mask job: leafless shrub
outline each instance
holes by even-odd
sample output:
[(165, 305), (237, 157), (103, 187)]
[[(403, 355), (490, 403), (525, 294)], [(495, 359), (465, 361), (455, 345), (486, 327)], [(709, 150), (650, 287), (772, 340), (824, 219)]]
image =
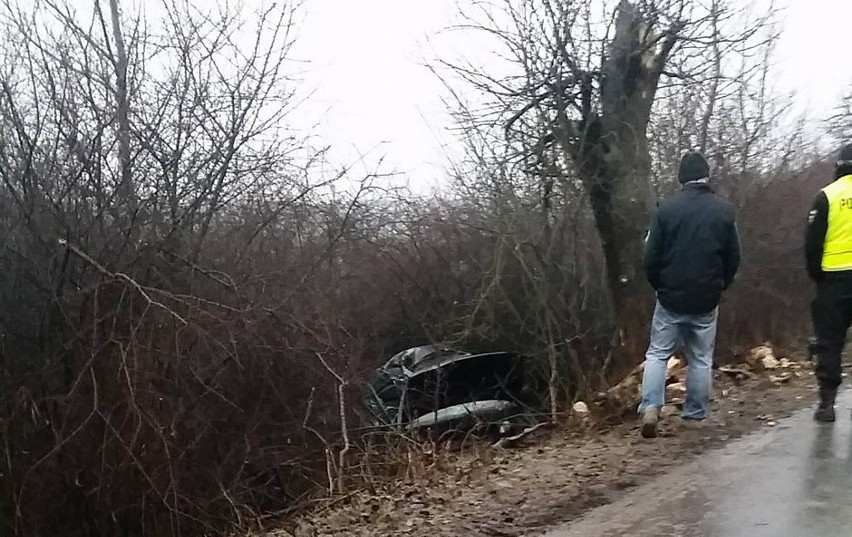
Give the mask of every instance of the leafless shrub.
[[(0, 3), (3, 40), (0, 70), (0, 266), (5, 277), (0, 284), (0, 528), (9, 535), (187, 535), (261, 526), (323, 494), (345, 495), (357, 487), (377, 488), (384, 479), (415, 477), (439, 468), (446, 459), (440, 439), (362, 429), (358, 419), (359, 382), (390, 353), (428, 341), (450, 342), (470, 350), (517, 350), (538, 358), (541, 396), (557, 419), (563, 403), (604, 385), (623, 369), (612, 350), (624, 346), (612, 295), (612, 277), (599, 213), (588, 200), (590, 179), (573, 165), (589, 131), (555, 142), (560, 129), (594, 117), (581, 93), (602, 91), (593, 62), (603, 51), (601, 39), (578, 40), (567, 30), (576, 26), (592, 37), (587, 4), (520, 2), (514, 27), (529, 61), (509, 93), (468, 71), (461, 76), (494, 94), (498, 119), (484, 126), (476, 107), (458, 107), (470, 158), (456, 169), (456, 196), (422, 201), (386, 187), (380, 172), (354, 181), (350, 170), (322, 174), (323, 153), (285, 130), (287, 115), (297, 101), (287, 69), (295, 6), (286, 4), (256, 13), (167, 1), (162, 32), (123, 11), (120, 1), (97, 1), (85, 10), (54, 0), (44, 0), (29, 10), (10, 0)], [(662, 185), (669, 140), (698, 136), (709, 152), (736, 156), (725, 177), (750, 180), (737, 192), (747, 261), (731, 303), (723, 338), (727, 347), (801, 330), (784, 309), (800, 309), (806, 298), (795, 243), (790, 240), (824, 171), (817, 167), (797, 176), (798, 154), (780, 166), (751, 163), (776, 140), (769, 136), (780, 117), (775, 103), (761, 97), (766, 71), (749, 66), (696, 93), (698, 115), (683, 119), (694, 108), (683, 92), (659, 88), (668, 105), (646, 108), (652, 116), (647, 191)], [(716, 39), (722, 4), (715, 2), (682, 37), (683, 50), (708, 51), (710, 59), (745, 42)], [(662, 48), (680, 24), (675, 2), (641, 2), (639, 13), (664, 31), (651, 40)], [(771, 34), (757, 39), (753, 54), (765, 53), (772, 44)], [(576, 58), (561, 57), (562, 45), (572, 45)], [(631, 322), (642, 329), (646, 318), (636, 313)], [(559, 108), (567, 96), (580, 109)], [(579, 77), (569, 89), (561, 75)], [(679, 81), (678, 70), (658, 74)]]

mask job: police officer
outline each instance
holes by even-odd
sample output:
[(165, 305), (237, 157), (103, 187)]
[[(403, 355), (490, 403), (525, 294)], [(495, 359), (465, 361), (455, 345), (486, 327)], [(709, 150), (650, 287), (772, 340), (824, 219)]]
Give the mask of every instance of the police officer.
[(816, 335), (817, 377), (819, 384), (819, 404), (814, 418), (821, 422), (832, 422), (836, 419), (834, 407), (837, 390), (841, 382), (841, 356), (846, 339), (846, 334), (852, 320), (852, 143), (842, 148), (835, 169), (835, 180), (818, 194), (809, 213), (805, 242), (806, 265), (810, 276), (817, 284), (817, 295), (812, 304), (812, 318)]

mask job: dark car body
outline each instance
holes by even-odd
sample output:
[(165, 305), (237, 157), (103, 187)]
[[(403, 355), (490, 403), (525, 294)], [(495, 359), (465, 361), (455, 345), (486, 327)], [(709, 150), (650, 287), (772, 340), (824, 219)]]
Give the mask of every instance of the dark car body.
[(527, 382), (526, 359), (514, 352), (499, 352), (472, 354), (437, 345), (412, 348), (394, 355), (369, 378), (364, 386), (364, 399), (375, 423), (386, 425), (404, 425), (410, 428), (456, 426), (477, 421), (497, 421), (521, 412), (531, 404)]

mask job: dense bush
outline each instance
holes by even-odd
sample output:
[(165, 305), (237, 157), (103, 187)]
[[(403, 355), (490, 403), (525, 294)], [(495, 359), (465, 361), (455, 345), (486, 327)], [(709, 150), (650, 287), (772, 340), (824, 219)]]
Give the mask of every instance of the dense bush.
[[(614, 328), (600, 241), (584, 190), (569, 171), (554, 165), (545, 194), (524, 164), (478, 160), (456, 179), (454, 195), (424, 201), (387, 187), (380, 176), (354, 178), (350, 170), (330, 177), (321, 166), (323, 154), (282, 128), (294, 97), (285, 72), (292, 14), (285, 5), (248, 20), (243, 12), (207, 17), (179, 2), (168, 6), (164, 32), (153, 34), (141, 23), (122, 37), (117, 10), (95, 11), (88, 31), (68, 8), (49, 2), (26, 14), (4, 3), (4, 66), (0, 75), (0, 337), (0, 532), (5, 535), (207, 535), (262, 524), (268, 515), (300, 506), (313, 493), (347, 488), (359, 445), (357, 386), (369, 371), (399, 349), (442, 340), (472, 350), (516, 349), (533, 357), (551, 388), (540, 396), (556, 409), (615, 378), (642, 358), (642, 348), (631, 349), (630, 364), (613, 359), (620, 335)], [(745, 260), (740, 278), (724, 306), (720, 354), (766, 339), (789, 345), (805, 333), (808, 291), (799, 250), (801, 227), (812, 195), (830, 172), (820, 166), (778, 177), (758, 174), (738, 195)], [(251, 23), (258, 32), (252, 46), (227, 38), (236, 26)], [(668, 175), (658, 174), (657, 191), (671, 191)]]

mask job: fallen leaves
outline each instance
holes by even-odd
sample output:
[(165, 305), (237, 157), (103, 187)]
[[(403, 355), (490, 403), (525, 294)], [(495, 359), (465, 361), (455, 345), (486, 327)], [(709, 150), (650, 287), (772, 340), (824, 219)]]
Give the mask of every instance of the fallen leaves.
[[(611, 410), (615, 412), (624, 412), (636, 409), (641, 401), (641, 386), (644, 369), (644, 364), (641, 364), (620, 382), (606, 391), (602, 398), (606, 401)], [(676, 384), (685, 382), (685, 366), (679, 357), (673, 356), (668, 361), (666, 369), (666, 384)]]
[[(660, 449), (660, 443), (638, 443), (634, 419), (604, 430), (587, 417), (599, 412), (591, 402), (579, 401), (570, 407), (571, 419), (532, 444), (533, 430), (510, 446), (518, 449), (495, 449), (490, 445), (451, 454), (438, 449), (430, 469), (405, 480), (390, 481), (293, 522), (300, 530), (271, 535), (295, 535), (299, 537), (396, 535), (419, 537), (510, 535), (514, 537), (577, 514), (606, 500), (613, 494), (646, 481), (651, 476), (702, 449), (759, 428), (779, 427), (779, 420), (791, 410), (803, 406), (802, 394), (811, 394), (810, 378), (801, 371), (811, 367), (808, 363), (780, 357), (776, 368), (768, 370), (762, 360), (755, 370), (748, 362), (720, 367), (716, 394), (708, 422), (701, 435), (680, 434), (680, 427), (670, 427), (661, 437), (666, 449)], [(639, 367), (595, 401), (606, 406), (623, 399), (629, 407), (639, 403), (643, 369)], [(688, 380), (684, 364), (677, 359), (669, 360), (667, 390), (671, 396), (682, 397)], [(669, 404), (662, 408), (662, 416), (672, 418), (680, 413), (677, 405)], [(593, 426), (582, 428), (571, 424), (593, 422)]]
[(746, 359), (746, 362), (752, 369), (757, 371), (777, 369), (783, 365), (776, 357), (773, 348), (768, 345), (762, 345), (751, 349)]
[[(808, 361), (794, 361), (785, 357), (777, 358), (775, 350), (767, 343), (751, 349), (747, 354), (744, 363), (718, 367), (718, 372), (738, 383), (763, 378), (773, 386), (779, 386), (787, 383), (793, 378), (800, 376), (799, 370), (811, 367)], [(641, 387), (644, 368), (643, 362), (617, 384), (597, 396), (596, 402), (605, 405), (609, 411), (615, 414), (621, 414), (636, 410), (641, 400)], [(666, 371), (666, 398), (668, 403), (677, 405), (682, 403), (688, 385), (686, 364), (676, 355), (668, 360)], [(575, 408), (575, 415), (580, 413)], [(726, 397), (724, 392), (721, 396)]]
[(741, 366), (723, 366), (719, 368), (719, 372), (724, 374), (736, 381), (741, 381), (756, 378), (757, 375), (745, 367)]
[(778, 385), (788, 382), (793, 376), (791, 372), (785, 372), (778, 375), (769, 375), (769, 379), (773, 384)]

